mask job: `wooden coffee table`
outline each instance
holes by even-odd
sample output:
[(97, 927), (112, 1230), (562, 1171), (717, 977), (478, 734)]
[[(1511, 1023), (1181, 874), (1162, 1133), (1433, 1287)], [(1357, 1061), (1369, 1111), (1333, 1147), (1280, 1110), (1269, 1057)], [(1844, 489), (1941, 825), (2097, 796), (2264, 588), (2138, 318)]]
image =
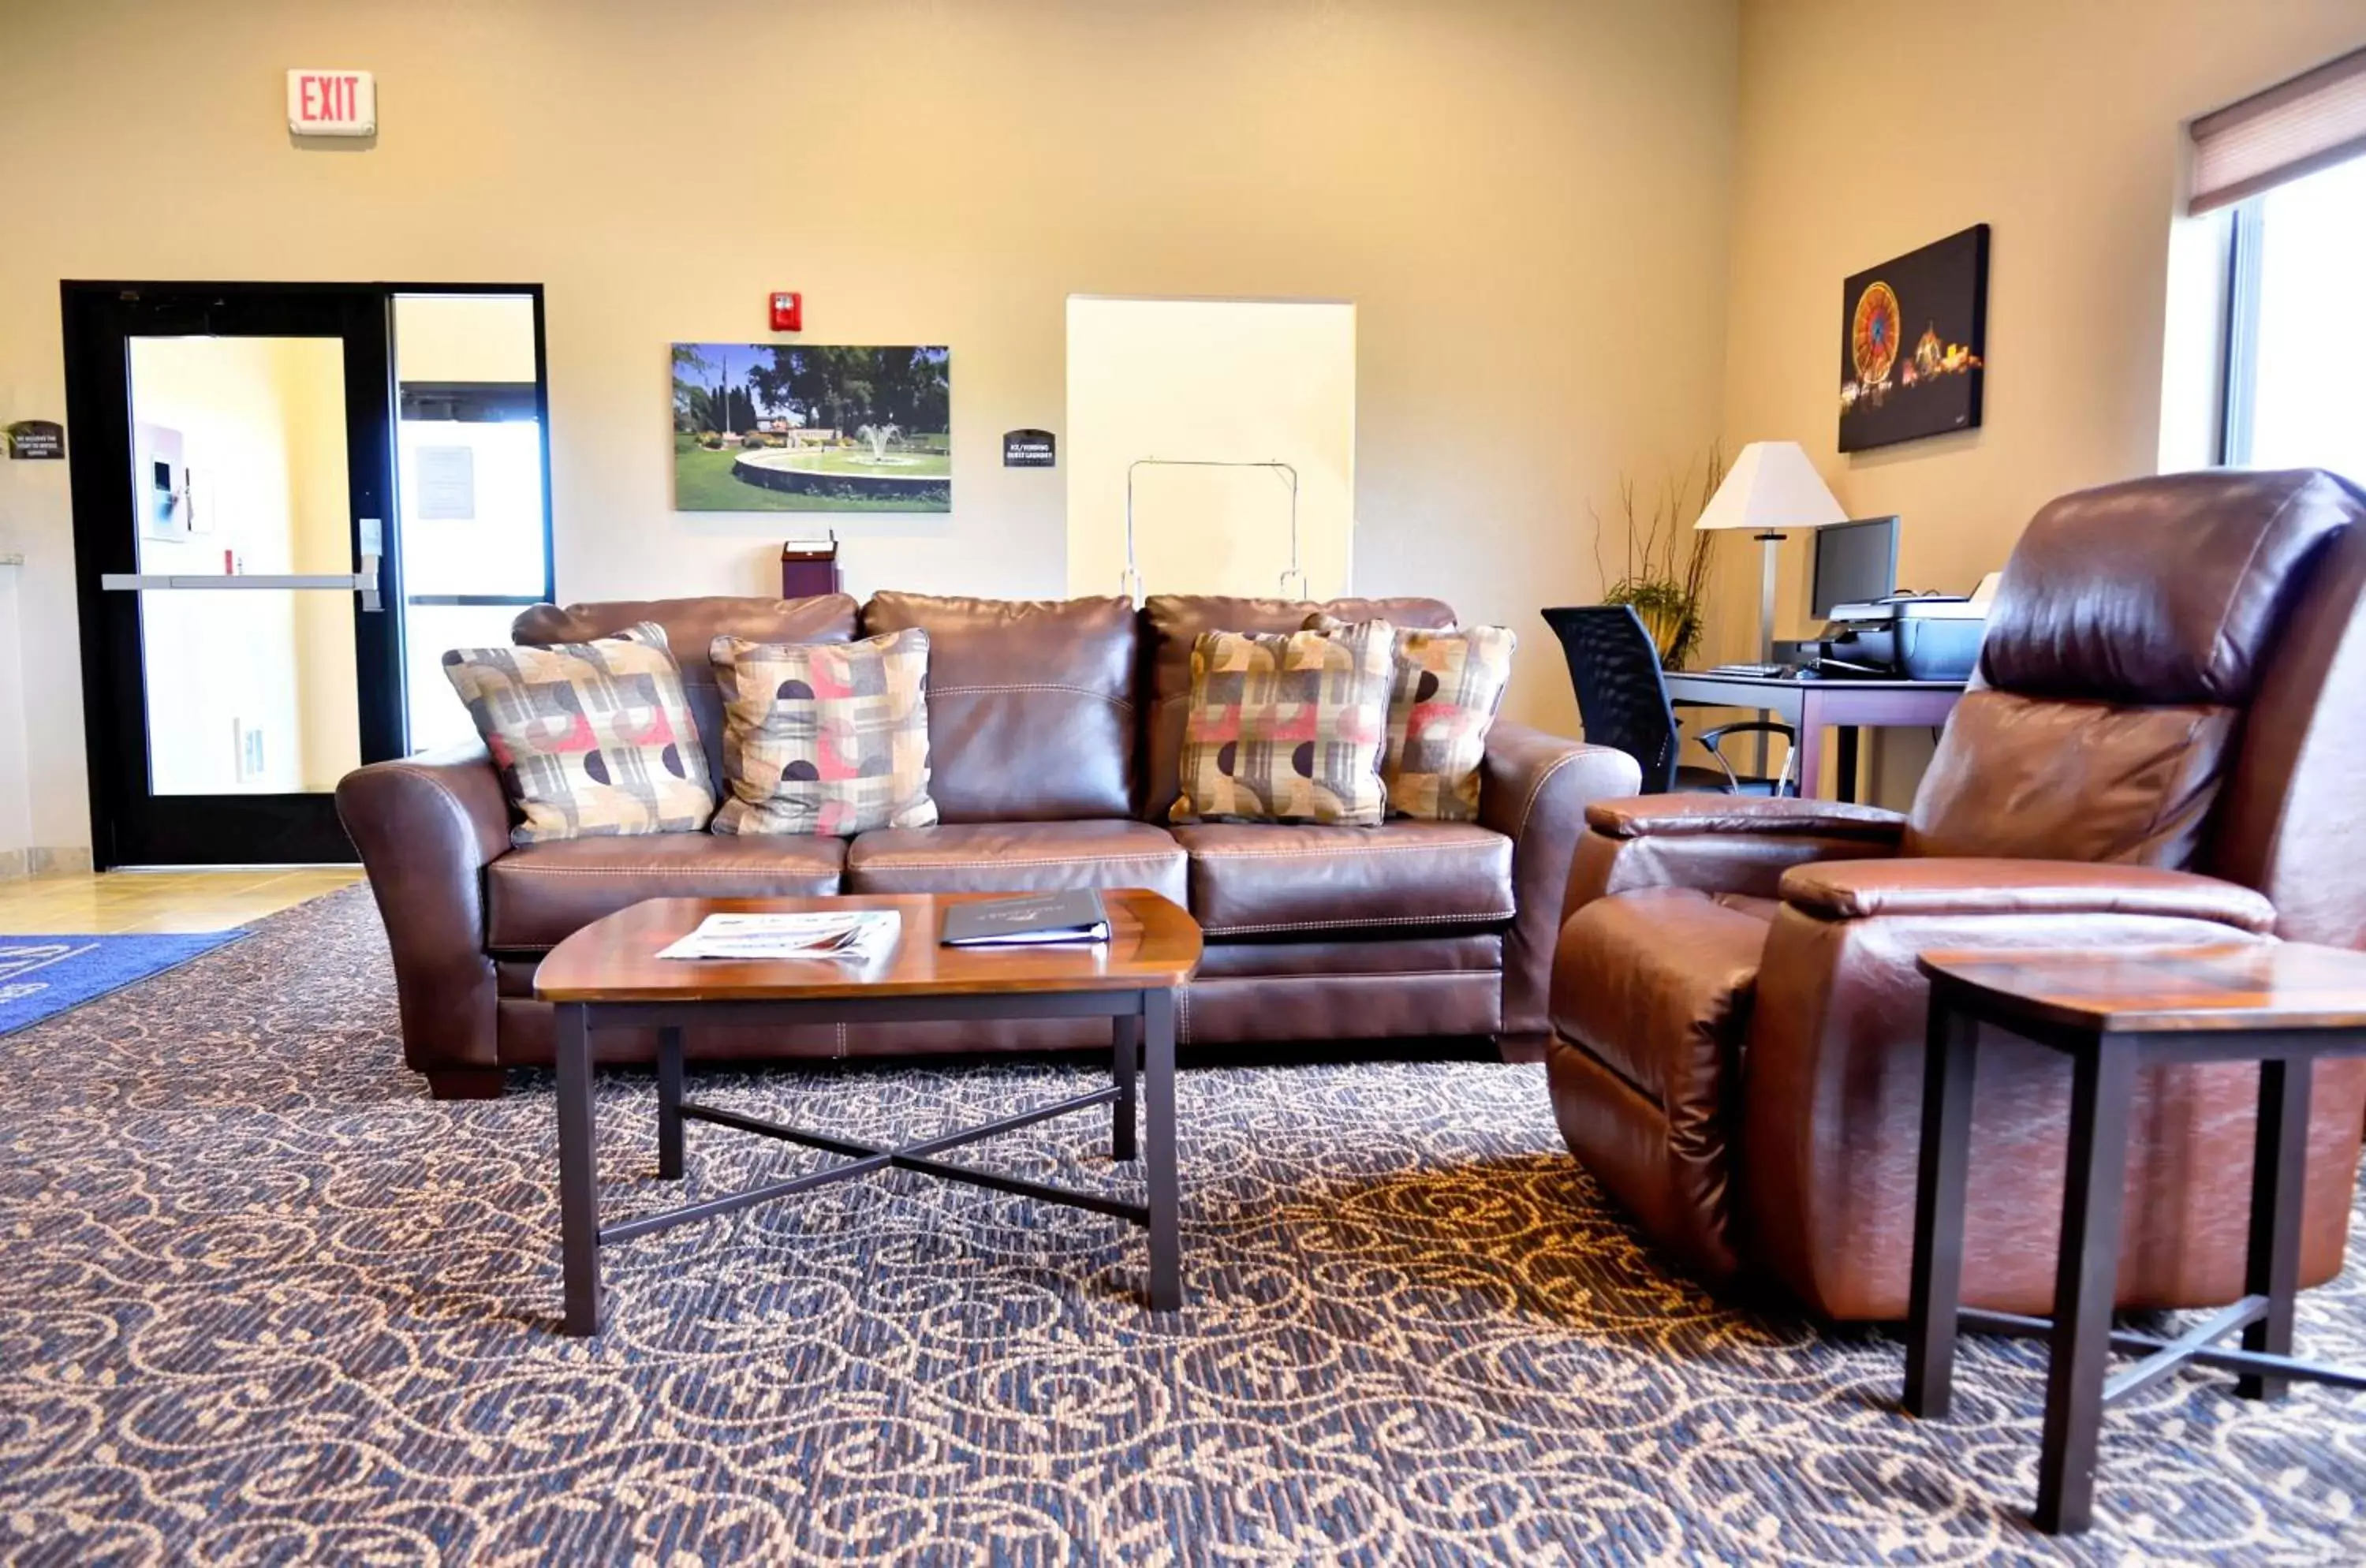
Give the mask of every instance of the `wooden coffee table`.
[[(2366, 953), (2294, 942), (2238, 942), (2185, 947), (1923, 953), (1918, 965), (1931, 984), (1904, 1405), (1918, 1417), (1944, 1419), (1950, 1406), (1955, 1338), (1962, 1328), (2050, 1339), (2036, 1521), (2045, 1531), (2068, 1534), (2090, 1527), (2102, 1410), (2191, 1362), (2236, 1372), (2238, 1395), (2273, 1399), (2294, 1379), (2366, 1389), (2366, 1374), (2295, 1359), (2293, 1348), (2312, 1076), (2316, 1057), (2366, 1054)], [(2244, 1297), (2171, 1340), (2112, 1328), (2112, 1316), (2121, 1252), (2124, 1162), (2137, 1070), (2156, 1064), (2257, 1061), (2259, 1076)], [(1996, 1028), (2066, 1054), (2073, 1067), (2069, 1135), (2053, 1319), (1960, 1308), (1975, 1057), (1982, 1028)], [(2141, 1358), (2115, 1377), (2106, 1376), (2111, 1353)], [(2216, 1343), (2239, 1331), (2241, 1349)]]
[[(765, 899), (661, 898), (642, 903), (583, 928), (561, 942), (537, 969), (535, 995), (556, 1006), (559, 1176), (566, 1333), (596, 1335), (602, 1324), (601, 1247), (893, 1166), (1124, 1218), (1149, 1230), (1148, 1303), (1158, 1312), (1181, 1307), (1173, 1083), (1176, 993), (1198, 967), (1202, 936), (1189, 913), (1150, 890), (1128, 889), (1104, 895), (1112, 934), (1106, 943), (979, 949), (940, 946), (941, 915), (951, 905), (1004, 895), (894, 895)], [(682, 1100), (683, 1027), (693, 1024), (784, 1024), (1071, 1018), (1105, 1016), (1112, 1021), (1113, 1085), (1090, 1093), (1014, 1112), (992, 1122), (886, 1149)], [(682, 1177), (684, 1121), (699, 1121), (851, 1156), (843, 1164), (610, 1225), (600, 1224), (591, 1035), (599, 1029), (638, 1027), (658, 1030), (658, 1156), (660, 1179)], [(933, 1157), (950, 1149), (1064, 1114), (1110, 1104), (1114, 1158), (1135, 1157), (1136, 1075), (1144, 1078), (1145, 1204), (970, 1168)], [(893, 908), (902, 917), (896, 949), (864, 965), (832, 960), (760, 962), (658, 959), (657, 953), (715, 913), (829, 911)]]

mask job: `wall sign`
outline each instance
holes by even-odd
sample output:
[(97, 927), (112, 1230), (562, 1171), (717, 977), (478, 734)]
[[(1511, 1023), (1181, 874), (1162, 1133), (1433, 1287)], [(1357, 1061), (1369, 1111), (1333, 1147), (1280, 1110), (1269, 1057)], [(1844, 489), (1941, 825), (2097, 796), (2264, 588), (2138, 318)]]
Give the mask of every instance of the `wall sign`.
[(64, 457), (63, 427), (56, 422), (41, 420), (25, 420), (6, 426), (8, 456), (14, 460), (56, 460)]
[(290, 69), (287, 73), (287, 115), (290, 132), (301, 136), (337, 137), (368, 137), (377, 133), (374, 74), (367, 72), (320, 69)]
[(1050, 468), (1055, 466), (1055, 438), (1050, 431), (1031, 428), (1008, 431), (1003, 437), (1003, 461), (1007, 468)]

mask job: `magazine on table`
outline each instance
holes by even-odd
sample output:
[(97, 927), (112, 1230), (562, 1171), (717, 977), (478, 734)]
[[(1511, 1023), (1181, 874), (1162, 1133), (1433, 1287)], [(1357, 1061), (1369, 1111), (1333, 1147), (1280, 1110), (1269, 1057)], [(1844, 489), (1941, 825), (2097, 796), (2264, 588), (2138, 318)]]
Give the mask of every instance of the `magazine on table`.
[(899, 936), (900, 916), (889, 909), (802, 913), (722, 913), (707, 916), (696, 930), (659, 952), (659, 958), (752, 961), (817, 959), (865, 961), (891, 950)]

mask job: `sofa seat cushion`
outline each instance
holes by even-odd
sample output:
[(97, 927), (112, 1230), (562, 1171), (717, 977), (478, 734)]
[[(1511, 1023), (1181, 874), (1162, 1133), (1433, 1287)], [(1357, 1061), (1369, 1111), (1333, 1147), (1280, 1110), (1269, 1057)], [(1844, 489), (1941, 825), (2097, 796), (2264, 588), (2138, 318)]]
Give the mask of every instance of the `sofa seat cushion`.
[[(1594, 900), (1565, 923), (1556, 954), (1549, 1013), (1556, 1034), (1579, 1044), (1673, 1118), (1687, 1096), (1705, 1095), (1719, 1100), (1731, 1089), (1774, 908), (1763, 900), (1728, 900), (1690, 889), (1663, 887)], [(1722, 1110), (1721, 1104), (1691, 1106), (1704, 1116)]]
[(1171, 829), (1189, 859), (1189, 908), (1212, 940), (1358, 931), (1404, 934), (1503, 926), (1514, 917), (1511, 839), (1476, 824), (1395, 820), (1376, 828), (1294, 825), (1198, 824)]
[(1125, 819), (1100, 819), (1068, 822), (946, 824), (928, 828), (881, 829), (855, 838), (847, 857), (846, 891), (857, 893), (956, 892), (1022, 892), (1144, 887), (1181, 904), (1186, 897), (1185, 855), (1172, 835), (1154, 825)]
[(715, 837), (703, 832), (636, 837), (582, 839), (533, 846), (502, 855), (487, 868), (488, 948), (496, 952), (544, 952), (592, 921), (646, 899), (674, 896), (731, 897), (826, 896), (839, 892), (847, 843), (841, 839), (804, 835)]

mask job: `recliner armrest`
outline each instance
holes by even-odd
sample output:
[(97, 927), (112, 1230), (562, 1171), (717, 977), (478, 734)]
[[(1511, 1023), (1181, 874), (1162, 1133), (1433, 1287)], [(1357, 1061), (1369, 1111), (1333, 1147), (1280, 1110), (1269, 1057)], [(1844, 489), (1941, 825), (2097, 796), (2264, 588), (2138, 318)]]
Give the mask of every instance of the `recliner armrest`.
[(1782, 876), (1779, 893), (1786, 906), (1827, 920), (1885, 917), (2059, 915), (2157, 916), (2209, 920), (2258, 935), (2272, 931), (2277, 915), (2271, 902), (2252, 888), (2197, 874), (2138, 866), (2014, 859), (1966, 858), (1912, 858), (1824, 862), (1794, 866)]
[(1898, 812), (1856, 804), (1791, 797), (1750, 797), (1712, 794), (1666, 794), (1594, 802), (1586, 810), (1586, 822), (1591, 829), (1614, 838), (1716, 834), (1789, 834), (1854, 840), (1894, 849), (1903, 835), (1907, 818)]
[(1504, 987), (1501, 1030), (1506, 1037), (1541, 1039), (1549, 1026), (1548, 1010), (1552, 959), (1575, 846), (1583, 832), (1585, 808), (1597, 798), (1631, 794), (1640, 784), (1639, 767), (1632, 757), (1613, 749), (1564, 739), (1518, 724), (1498, 721), (1488, 730), (1482, 761), (1479, 818), (1482, 825), (1512, 838), (1515, 918), (1504, 939)]

